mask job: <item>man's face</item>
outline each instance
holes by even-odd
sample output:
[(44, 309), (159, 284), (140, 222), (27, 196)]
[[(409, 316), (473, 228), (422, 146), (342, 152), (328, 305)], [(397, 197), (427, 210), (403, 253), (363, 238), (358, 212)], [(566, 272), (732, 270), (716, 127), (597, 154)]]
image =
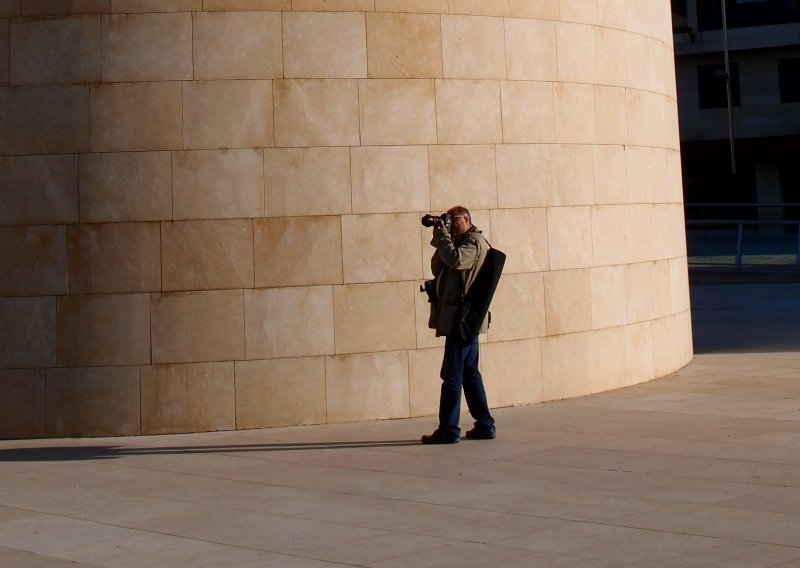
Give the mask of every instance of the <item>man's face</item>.
[(467, 232), (471, 228), (471, 223), (469, 217), (465, 215), (452, 215), (451, 226), (450, 231), (453, 236), (459, 236)]

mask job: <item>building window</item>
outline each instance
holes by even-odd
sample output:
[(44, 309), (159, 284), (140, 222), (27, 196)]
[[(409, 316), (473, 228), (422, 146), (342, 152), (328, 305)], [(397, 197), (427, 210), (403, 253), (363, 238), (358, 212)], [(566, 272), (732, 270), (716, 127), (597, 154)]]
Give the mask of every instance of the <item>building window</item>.
[[(726, 0), (727, 22), (729, 28), (782, 24), (800, 21), (800, 0)], [(698, 24), (700, 31), (722, 29), (722, 21), (721, 0), (698, 0), (697, 5)]]
[(672, 22), (674, 33), (679, 33), (687, 28), (688, 24), (687, 11), (687, 0), (671, 0)]
[[(724, 64), (701, 65), (697, 65), (700, 109), (727, 107), (727, 100), (726, 77)], [(733, 106), (741, 106), (740, 96), (738, 64), (734, 63), (730, 63), (731, 85), (731, 97)]]
[(791, 103), (800, 102), (800, 58), (787, 58), (778, 60), (780, 95), (780, 99), (782, 103)]

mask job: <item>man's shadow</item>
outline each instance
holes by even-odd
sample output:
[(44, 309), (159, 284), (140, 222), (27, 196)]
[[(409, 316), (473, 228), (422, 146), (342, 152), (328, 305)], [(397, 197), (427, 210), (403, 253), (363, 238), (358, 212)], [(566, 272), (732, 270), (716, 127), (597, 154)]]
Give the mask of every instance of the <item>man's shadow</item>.
[(145, 455), (176, 455), (222, 453), (329, 450), (378, 448), (420, 445), (419, 440), (391, 440), (385, 441), (321, 442), (242, 444), (193, 446), (139, 447), (105, 445), (91, 446), (62, 446), (27, 448), (13, 448), (0, 450), (0, 462), (102, 460)]

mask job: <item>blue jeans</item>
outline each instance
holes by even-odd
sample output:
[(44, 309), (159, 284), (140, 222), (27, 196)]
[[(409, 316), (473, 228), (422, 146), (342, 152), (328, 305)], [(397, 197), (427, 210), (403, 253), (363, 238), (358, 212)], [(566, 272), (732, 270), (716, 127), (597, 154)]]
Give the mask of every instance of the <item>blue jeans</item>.
[(475, 421), (475, 426), (480, 432), (495, 432), (494, 420), (490, 413), (481, 374), (478, 369), (479, 351), (479, 344), (477, 336), (470, 344), (462, 345), (455, 336), (447, 335), (445, 345), (445, 351), (440, 375), (443, 382), (441, 389), (439, 417), (439, 430), (444, 436), (460, 437), (459, 423), (462, 386), (470, 413)]

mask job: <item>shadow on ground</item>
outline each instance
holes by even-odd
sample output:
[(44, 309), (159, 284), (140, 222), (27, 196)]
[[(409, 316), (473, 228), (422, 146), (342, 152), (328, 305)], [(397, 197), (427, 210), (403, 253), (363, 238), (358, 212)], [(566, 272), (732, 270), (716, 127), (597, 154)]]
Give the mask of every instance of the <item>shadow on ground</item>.
[(286, 451), (379, 448), (419, 445), (419, 440), (389, 440), (385, 441), (358, 441), (319, 443), (309, 442), (297, 443), (235, 444), (195, 446), (149, 447), (128, 447), (107, 445), (103, 446), (72, 446), (25, 448), (16, 448), (0, 450), (0, 462), (41, 461), (69, 461), (111, 459), (145, 455), (167, 455), (190, 454)]
[(792, 352), (800, 351), (800, 284), (725, 284), (721, 285), (695, 285), (690, 288), (694, 349), (695, 354)]

